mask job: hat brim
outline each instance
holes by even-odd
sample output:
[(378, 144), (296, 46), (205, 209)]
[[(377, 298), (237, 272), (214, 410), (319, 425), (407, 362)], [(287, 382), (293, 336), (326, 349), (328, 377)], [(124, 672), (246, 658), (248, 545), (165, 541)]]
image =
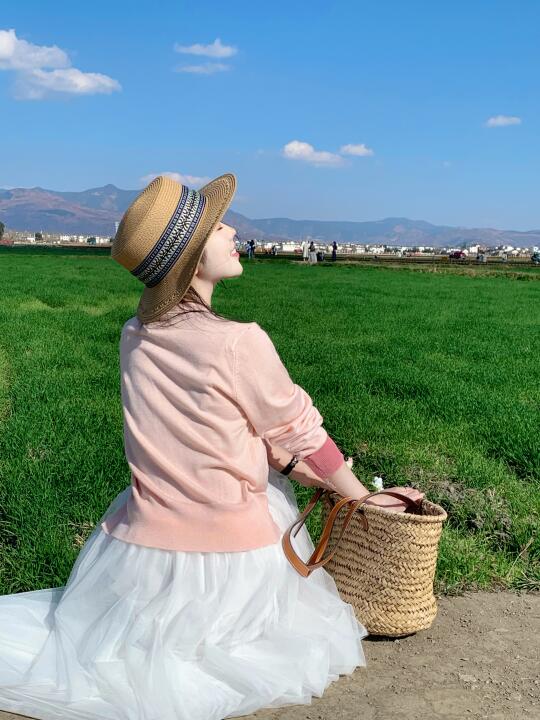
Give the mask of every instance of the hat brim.
[(151, 322), (159, 318), (181, 300), (190, 286), (205, 245), (206, 241), (226, 212), (234, 196), (236, 189), (236, 177), (229, 172), (216, 178), (197, 191), (206, 196), (207, 202), (202, 217), (193, 235), (181, 256), (162, 281), (153, 287), (145, 287), (142, 293), (137, 310), (137, 317), (143, 323)]

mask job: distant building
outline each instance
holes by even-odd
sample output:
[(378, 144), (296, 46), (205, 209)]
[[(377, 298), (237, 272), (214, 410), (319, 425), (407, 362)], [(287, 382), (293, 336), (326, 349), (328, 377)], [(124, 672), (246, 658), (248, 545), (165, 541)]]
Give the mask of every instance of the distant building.
[(281, 242), (281, 248), (282, 252), (295, 252), (297, 248), (301, 247), (296, 243), (297, 242), (291, 241)]

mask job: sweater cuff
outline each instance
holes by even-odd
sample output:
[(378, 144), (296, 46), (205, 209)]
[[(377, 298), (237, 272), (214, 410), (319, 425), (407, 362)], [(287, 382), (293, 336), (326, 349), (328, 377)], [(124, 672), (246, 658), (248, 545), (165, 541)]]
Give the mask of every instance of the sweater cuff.
[(302, 459), (310, 468), (316, 474), (322, 479), (325, 479), (331, 475), (338, 469), (339, 469), (345, 460), (343, 455), (336, 445), (332, 438), (328, 437), (322, 447), (317, 451)]

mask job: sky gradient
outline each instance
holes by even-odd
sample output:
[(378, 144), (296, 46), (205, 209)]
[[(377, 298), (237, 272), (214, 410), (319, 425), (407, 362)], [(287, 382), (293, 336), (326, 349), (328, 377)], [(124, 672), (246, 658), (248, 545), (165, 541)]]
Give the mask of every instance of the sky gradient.
[(0, 188), (41, 186), (56, 190), (80, 190), (112, 183), (124, 189), (142, 188), (153, 175), (169, 171), (194, 188), (227, 171), (236, 173), (239, 188), (231, 208), (252, 218), (275, 217), (328, 220), (375, 220), (391, 216), (425, 220), (438, 224), (523, 230), (540, 228), (540, 78), (540, 2), (376, 2), (213, 2), (112, 3), (34, 2), (9, 0), (3, 5), (0, 29), (0, 81), (2, 154)]

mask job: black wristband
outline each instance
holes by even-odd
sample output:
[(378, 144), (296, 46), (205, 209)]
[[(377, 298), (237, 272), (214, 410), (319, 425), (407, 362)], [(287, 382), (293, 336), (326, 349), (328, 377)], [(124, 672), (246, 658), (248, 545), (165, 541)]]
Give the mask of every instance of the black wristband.
[(300, 460), (296, 455), (293, 455), (293, 456), (289, 463), (281, 470), (281, 474), (286, 475), (288, 476), (292, 470), (295, 466)]

